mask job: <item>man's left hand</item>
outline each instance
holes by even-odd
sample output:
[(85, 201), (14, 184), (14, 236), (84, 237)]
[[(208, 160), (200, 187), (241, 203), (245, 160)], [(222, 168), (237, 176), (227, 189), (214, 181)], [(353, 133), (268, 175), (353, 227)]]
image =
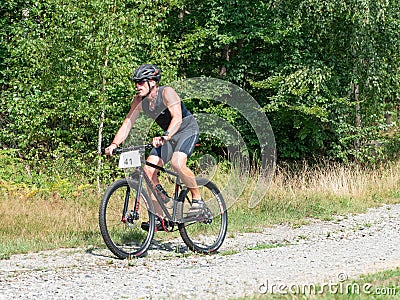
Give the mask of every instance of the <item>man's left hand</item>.
[(161, 146), (165, 143), (165, 141), (164, 137), (154, 137), (152, 143), (153, 147), (157, 148)]

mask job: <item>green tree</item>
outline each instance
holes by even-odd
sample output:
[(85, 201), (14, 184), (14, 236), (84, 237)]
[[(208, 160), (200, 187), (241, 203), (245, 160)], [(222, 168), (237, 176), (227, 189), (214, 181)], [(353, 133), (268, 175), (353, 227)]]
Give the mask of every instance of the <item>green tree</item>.
[(343, 1), (308, 0), (286, 1), (185, 1), (179, 17), (173, 21), (177, 29), (173, 31), (172, 37), (180, 52), (182, 73), (189, 77), (199, 73), (211, 76), (218, 76), (238, 84), (251, 92), (260, 104), (264, 106), (276, 135), (278, 150), (282, 158), (296, 158), (314, 155), (327, 155), (343, 159), (354, 157), (365, 160), (372, 159), (377, 147), (368, 146), (373, 141), (384, 138), (382, 128), (384, 115), (393, 110), (393, 103), (398, 98), (399, 42), (398, 28), (399, 20), (399, 4), (394, 1), (351, 0)]
[[(1, 109), (0, 116), (0, 140), (2, 147), (19, 148), (25, 156), (42, 157), (47, 154), (73, 158), (95, 154), (102, 145), (109, 142), (128, 110), (134, 91), (127, 78), (134, 67), (142, 63), (151, 62), (159, 65), (163, 71), (163, 83), (168, 83), (180, 77), (212, 76), (229, 81), (249, 91), (265, 110), (276, 136), (278, 151), (281, 158), (290, 159), (320, 155), (346, 160), (354, 158), (373, 161), (378, 153), (384, 154), (385, 147), (375, 147), (380, 144), (393, 146), (398, 139), (396, 120), (399, 103), (399, 46), (400, 4), (393, 0), (294, 0), (245, 1), (199, 0), (141, 1), (125, 0), (117, 2), (93, 0), (86, 2), (67, 0), (22, 1), (12, 0), (1, 4), (0, 51)], [(252, 147), (257, 147), (256, 138), (249, 125), (238, 115), (227, 107), (206, 100), (198, 101), (193, 100), (187, 103), (193, 110), (211, 112), (227, 118), (240, 129)]]
[(121, 122), (128, 109), (134, 92), (128, 79), (133, 67), (145, 62), (155, 62), (163, 66), (169, 66), (169, 71), (164, 74), (166, 79), (174, 77), (174, 73), (167, 49), (169, 45), (165, 37), (156, 33), (163, 27), (163, 20), (168, 10), (161, 2), (147, 1), (125, 1), (121, 3), (113, 1), (69, 1), (47, 0), (42, 2), (26, 1), (21, 5), (11, 7), (7, 10), (19, 17), (13, 18), (8, 14), (9, 29), (6, 33), (8, 41), (2, 45), (8, 51), (3, 63), (6, 67), (7, 88), (2, 91), (2, 99), (9, 120), (2, 129), (2, 142), (10, 146), (19, 148), (31, 154), (42, 155), (49, 151), (59, 150), (84, 154), (97, 149), (98, 130), (104, 113), (105, 132), (104, 138), (107, 143)]

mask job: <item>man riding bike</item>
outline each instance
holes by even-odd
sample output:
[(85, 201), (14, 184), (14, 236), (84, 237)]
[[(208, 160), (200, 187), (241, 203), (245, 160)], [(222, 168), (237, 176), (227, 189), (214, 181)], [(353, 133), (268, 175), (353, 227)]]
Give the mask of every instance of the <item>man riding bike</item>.
[[(158, 86), (161, 76), (161, 72), (159, 68), (152, 64), (145, 64), (140, 66), (135, 70), (131, 79), (135, 84), (137, 90), (137, 94), (132, 102), (130, 110), (114, 138), (112, 143), (104, 150), (107, 155), (112, 155), (114, 149), (118, 147), (127, 137), (141, 111), (153, 119), (164, 131), (163, 137), (154, 137), (152, 142), (153, 148), (150, 152), (147, 162), (156, 165), (161, 166), (170, 161), (172, 167), (179, 175), (184, 183), (189, 189), (192, 195), (192, 205), (188, 213), (188, 217), (195, 217), (203, 213), (205, 206), (196, 183), (194, 174), (187, 166), (187, 160), (193, 152), (199, 136), (199, 129), (197, 121), (186, 107), (174, 89), (168, 86)], [(156, 169), (146, 165), (144, 168), (145, 172), (159, 191), (166, 195), (159, 182)], [(158, 217), (157, 230), (163, 230), (166, 228), (161, 223), (165, 221)], [(142, 228), (147, 229), (146, 224), (142, 224)]]

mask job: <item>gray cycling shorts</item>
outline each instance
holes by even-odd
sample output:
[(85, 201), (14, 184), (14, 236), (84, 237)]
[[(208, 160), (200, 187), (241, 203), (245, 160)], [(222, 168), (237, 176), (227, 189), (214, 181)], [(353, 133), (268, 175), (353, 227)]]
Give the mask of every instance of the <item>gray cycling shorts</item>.
[(154, 155), (160, 157), (165, 164), (171, 159), (174, 152), (180, 152), (184, 153), (189, 157), (193, 152), (199, 137), (198, 133), (187, 132), (183, 131), (176, 134), (168, 141), (163, 145), (157, 148), (153, 148), (150, 152), (150, 155)]

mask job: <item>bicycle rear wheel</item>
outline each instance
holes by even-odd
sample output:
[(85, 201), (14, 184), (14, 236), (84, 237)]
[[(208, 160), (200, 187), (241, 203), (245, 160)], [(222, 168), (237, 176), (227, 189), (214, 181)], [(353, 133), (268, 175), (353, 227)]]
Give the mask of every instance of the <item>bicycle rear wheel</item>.
[[(202, 196), (203, 201), (204, 200), (211, 215), (212, 216), (200, 222), (192, 221), (194, 222), (187, 222), (178, 224), (179, 232), (184, 242), (188, 247), (192, 251), (206, 254), (214, 252), (218, 250), (224, 241), (227, 232), (228, 218), (225, 202), (220, 192), (213, 182), (203, 178), (196, 178), (196, 181)], [(185, 201), (183, 210), (185, 214), (190, 207), (189, 201)]]
[[(138, 186), (138, 181), (127, 179), (120, 179), (108, 187), (101, 201), (99, 211), (99, 223), (101, 234), (105, 243), (111, 252), (121, 259), (143, 256), (149, 247), (154, 235), (155, 222), (155, 218), (151, 211), (153, 211), (151, 201), (143, 189), (139, 199), (140, 203), (136, 211), (134, 207)], [(148, 231), (141, 229), (142, 222), (148, 222), (149, 226)], [(124, 214), (124, 205), (126, 201), (127, 209)]]

